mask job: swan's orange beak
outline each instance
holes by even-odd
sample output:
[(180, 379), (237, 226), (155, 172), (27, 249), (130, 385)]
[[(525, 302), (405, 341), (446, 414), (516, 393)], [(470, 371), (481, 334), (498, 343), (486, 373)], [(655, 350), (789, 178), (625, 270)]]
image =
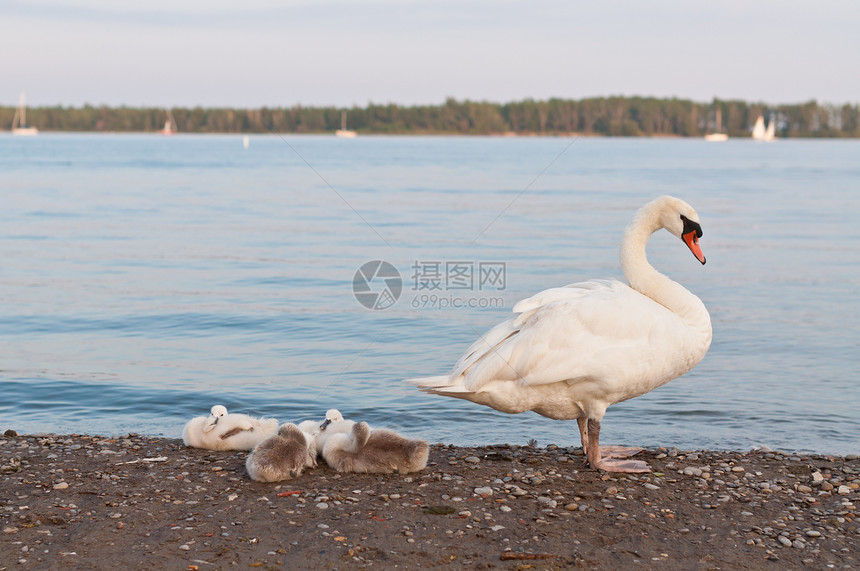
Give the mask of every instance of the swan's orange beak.
[(705, 265), (706, 259), (698, 243), (697, 232), (694, 230), (682, 235), (684, 241), (690, 250), (701, 264)]

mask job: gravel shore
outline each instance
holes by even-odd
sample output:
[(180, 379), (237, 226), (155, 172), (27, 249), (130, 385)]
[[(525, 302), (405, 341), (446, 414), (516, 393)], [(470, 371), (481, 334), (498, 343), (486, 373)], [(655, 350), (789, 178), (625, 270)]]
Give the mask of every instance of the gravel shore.
[(246, 452), (216, 452), (186, 448), (179, 440), (139, 436), (110, 437), (47, 434), (19, 436), (10, 431), (0, 441), (0, 570), (141, 568), (201, 570), (244, 568), (285, 569), (412, 569), (425, 567), (523, 569), (583, 568), (652, 569), (860, 569), (860, 527), (855, 506), (860, 498), (860, 461), (856, 456), (838, 457), (766, 451), (736, 452), (649, 450), (640, 455), (654, 470), (651, 474), (617, 475), (586, 469), (579, 448), (499, 446), (473, 448), (433, 445), (427, 469), (414, 474), (371, 475), (339, 474), (323, 464), (286, 483), (262, 484), (249, 479), (245, 470)]

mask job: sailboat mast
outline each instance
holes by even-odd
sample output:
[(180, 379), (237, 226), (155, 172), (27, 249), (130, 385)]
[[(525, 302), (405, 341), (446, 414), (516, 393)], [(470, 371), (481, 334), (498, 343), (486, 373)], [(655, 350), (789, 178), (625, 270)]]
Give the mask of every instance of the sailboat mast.
[(346, 110), (342, 110), (342, 119), (341, 123), (342, 123), (341, 129), (344, 131), (346, 131)]
[(25, 92), (20, 92), (19, 102), (20, 124), (23, 128), (27, 126), (26, 115)]

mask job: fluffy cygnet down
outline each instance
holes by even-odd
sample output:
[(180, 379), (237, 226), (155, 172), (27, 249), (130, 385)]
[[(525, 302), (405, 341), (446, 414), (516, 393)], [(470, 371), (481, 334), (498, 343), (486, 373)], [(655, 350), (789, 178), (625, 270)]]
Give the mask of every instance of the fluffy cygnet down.
[(302, 430), (311, 436), (313, 440), (313, 444), (317, 455), (322, 455), (326, 441), (334, 434), (350, 432), (355, 424), (355, 422), (350, 420), (345, 420), (339, 410), (335, 409), (331, 409), (326, 412), (325, 418), (322, 422), (309, 420), (301, 422), (298, 426)]
[(350, 433), (339, 432), (330, 436), (324, 447), (323, 457), (330, 466), (339, 472), (376, 473), (407, 473), (421, 470), (426, 466), (429, 452), (428, 442), (421, 440), (410, 440), (388, 429), (371, 430), (366, 422), (354, 424)]
[(316, 454), (312, 447), (312, 439), (294, 424), (286, 423), (281, 426), (276, 435), (270, 437), (258, 445), (251, 453), (247, 459), (246, 466), (248, 473), (253, 480), (261, 482), (275, 482), (298, 477), (304, 468), (316, 466)]
[(203, 416), (192, 418), (185, 426), (183, 432), (183, 440), (186, 446), (215, 450), (250, 450), (278, 431), (278, 421), (274, 419), (257, 418), (237, 413), (228, 413), (226, 407), (219, 405), (214, 405), (208, 418)]

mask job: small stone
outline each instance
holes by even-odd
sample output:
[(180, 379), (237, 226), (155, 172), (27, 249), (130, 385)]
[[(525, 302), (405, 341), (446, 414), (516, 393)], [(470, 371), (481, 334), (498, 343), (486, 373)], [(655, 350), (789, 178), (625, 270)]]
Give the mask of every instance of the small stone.
[(817, 538), (821, 536), (820, 532), (816, 530), (809, 530), (804, 533), (809, 537)]
[(820, 484), (824, 479), (823, 475), (819, 472), (814, 472), (812, 475), (812, 480), (814, 484)]
[(9, 526), (3, 528), (3, 533), (7, 534), (11, 534), (19, 532), (17, 527)]
[(478, 457), (474, 456), (469, 456), (464, 459), (465, 462), (468, 463), (472, 464), (476, 464), (480, 463), (480, 459)]
[(850, 494), (851, 490), (848, 486), (844, 485), (840, 485), (837, 490), (837, 493), (841, 495), (845, 495)]
[(501, 511), (507, 513), (512, 511), (512, 508), (506, 505), (502, 505), (499, 509)]
[(856, 460), (859, 458), (860, 458), (857, 454), (849, 454), (845, 456), (845, 460), (851, 461)]
[(68, 482), (62, 481), (58, 483), (53, 485), (53, 489), (58, 490), (60, 490), (67, 489), (69, 486)]
[(792, 545), (792, 541), (788, 538), (783, 536), (778, 536), (778, 540), (782, 545), (786, 547), (790, 547)]
[(642, 486), (645, 487), (646, 489), (653, 490), (658, 490), (661, 488), (658, 486), (650, 483), (646, 483)]
[(491, 487), (479, 487), (474, 489), (474, 493), (484, 498), (488, 497), (493, 495), (493, 491)]
[(828, 492), (833, 490), (834, 488), (833, 484), (829, 483), (831, 482), (823, 481), (820, 486), (822, 490)]
[(493, 531), (499, 531), (505, 529), (505, 526), (500, 525), (496, 525), (489, 528)]
[(543, 496), (537, 498), (538, 503), (543, 505), (549, 508), (554, 508), (557, 506), (557, 502), (551, 498)]
[(733, 472), (738, 472), (736, 473), (743, 472), (746, 470), (743, 467), (739, 466), (735, 466), (731, 468), (732, 473)]
[(812, 489), (808, 486), (802, 485), (798, 485), (797, 487), (797, 491), (803, 493), (811, 493)]
[(564, 506), (565, 511), (577, 511), (579, 508), (579, 504), (575, 503), (569, 503)]
[(188, 544), (184, 544), (180, 546), (179, 545), (179, 549), (184, 551), (188, 551), (191, 549), (189, 545)]
[(316, 504), (316, 507), (319, 509), (328, 509), (329, 506), (328, 503), (324, 502), (320, 502)]
[(608, 495), (614, 495), (618, 493), (618, 488), (614, 486), (609, 486), (611, 487), (607, 488), (605, 493)]

